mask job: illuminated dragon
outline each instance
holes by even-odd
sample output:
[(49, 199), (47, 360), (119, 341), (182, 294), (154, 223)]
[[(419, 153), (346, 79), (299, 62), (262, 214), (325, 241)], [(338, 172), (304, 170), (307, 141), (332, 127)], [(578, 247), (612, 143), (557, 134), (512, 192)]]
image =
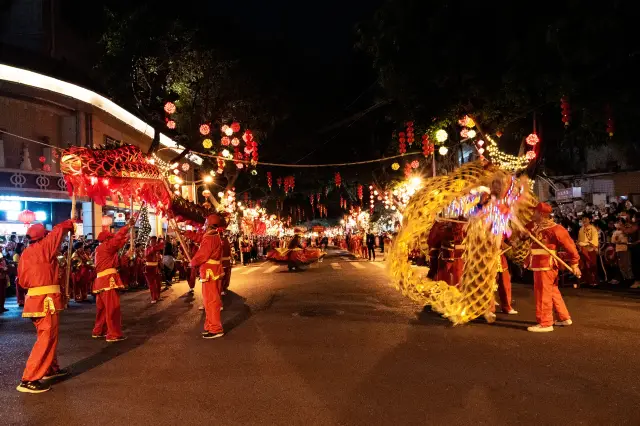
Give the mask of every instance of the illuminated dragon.
[[(456, 324), (466, 323), (488, 312), (494, 302), (494, 293), (496, 289), (496, 276), (500, 262), (501, 244), (504, 232), (509, 234), (512, 248), (507, 254), (515, 264), (522, 264), (528, 251), (529, 242), (514, 224), (530, 222), (537, 201), (532, 193), (529, 179), (524, 176), (519, 178), (485, 161), (464, 164), (448, 175), (435, 177), (427, 180), (422, 188), (412, 197), (403, 214), (403, 225), (390, 250), (389, 267), (395, 286), (405, 295), (420, 304), (430, 306)], [(408, 258), (410, 251), (417, 248), (423, 253), (428, 253), (427, 237), (436, 220), (456, 220), (462, 216), (467, 220), (463, 254), (464, 268), (459, 287), (449, 286), (445, 281), (434, 281), (410, 265)]]

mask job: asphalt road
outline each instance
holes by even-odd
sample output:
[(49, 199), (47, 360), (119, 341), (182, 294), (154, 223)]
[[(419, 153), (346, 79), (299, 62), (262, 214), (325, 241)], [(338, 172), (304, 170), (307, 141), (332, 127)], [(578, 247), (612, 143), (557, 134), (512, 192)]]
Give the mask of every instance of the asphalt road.
[(223, 314), (227, 336), (216, 340), (201, 340), (202, 313), (197, 309), (201, 296), (189, 297), (185, 282), (171, 287), (158, 305), (150, 305), (147, 291), (122, 295), (124, 326), (129, 339), (116, 345), (90, 339), (95, 306), (90, 303), (74, 304), (63, 313), (59, 351), (60, 365), (70, 367), (74, 374), (43, 395), (26, 395), (15, 390), (35, 335), (30, 321), (19, 318), (17, 307), (0, 317), (0, 425), (487, 425), (510, 424), (539, 425), (640, 425), (640, 293), (563, 289), (575, 325), (546, 334), (527, 333), (524, 328), (534, 322), (533, 296), (530, 287), (515, 284), (514, 297), (519, 316), (498, 315), (498, 323), (489, 326), (481, 321), (455, 328), (435, 314), (424, 313), (389, 285), (383, 263), (357, 262), (335, 251), (324, 262), (298, 274), (266, 263), (233, 269), (232, 294), (226, 298)]

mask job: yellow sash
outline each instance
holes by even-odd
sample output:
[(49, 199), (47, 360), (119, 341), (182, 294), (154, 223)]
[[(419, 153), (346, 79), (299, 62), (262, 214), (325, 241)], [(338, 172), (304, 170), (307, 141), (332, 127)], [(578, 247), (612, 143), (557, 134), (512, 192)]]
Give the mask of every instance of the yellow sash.
[(98, 273), (97, 274), (97, 278), (99, 278), (117, 273), (117, 270), (114, 268), (110, 268), (108, 269), (107, 269)]
[(33, 288), (29, 288), (27, 292), (28, 297), (29, 296), (36, 296), (50, 294), (56, 294), (61, 292), (60, 290), (60, 286), (58, 285), (48, 285), (50, 286), (45, 286)]

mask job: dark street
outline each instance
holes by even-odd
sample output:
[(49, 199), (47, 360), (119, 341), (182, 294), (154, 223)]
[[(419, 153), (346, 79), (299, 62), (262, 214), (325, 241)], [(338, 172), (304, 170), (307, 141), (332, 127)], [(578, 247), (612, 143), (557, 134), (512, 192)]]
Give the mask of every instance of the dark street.
[(576, 325), (547, 334), (526, 333), (525, 327), (535, 322), (532, 289), (521, 285), (514, 285), (515, 306), (521, 313), (515, 316), (498, 315), (498, 323), (489, 326), (481, 321), (455, 328), (435, 314), (424, 314), (388, 284), (384, 264), (353, 260), (349, 255), (333, 251), (326, 260), (301, 273), (291, 273), (267, 263), (235, 268), (223, 315), (227, 336), (210, 342), (200, 338), (202, 315), (198, 308), (200, 294), (189, 298), (185, 282), (163, 292), (164, 299), (156, 306), (150, 305), (147, 291), (124, 294), (122, 300), (126, 342), (111, 344), (90, 339), (94, 304), (74, 304), (63, 314), (59, 353), (61, 365), (72, 368), (72, 377), (54, 385), (53, 391), (39, 396), (14, 392), (35, 336), (30, 321), (20, 318), (12, 300), (9, 312), (0, 317), (2, 356), (0, 367), (0, 400), (3, 406), (2, 425), (241, 424), (309, 424), (318, 425), (423, 424), (461, 425), (476, 424), (639, 424), (638, 356), (638, 294), (563, 289)]

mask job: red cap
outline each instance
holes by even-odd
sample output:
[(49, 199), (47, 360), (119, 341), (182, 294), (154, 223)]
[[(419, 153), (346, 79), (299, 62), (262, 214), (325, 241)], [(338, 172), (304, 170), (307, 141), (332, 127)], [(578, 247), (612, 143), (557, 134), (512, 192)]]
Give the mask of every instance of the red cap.
[(30, 239), (30, 241), (35, 241), (39, 240), (43, 238), (47, 235), (47, 231), (44, 225), (43, 225), (39, 223), (30, 226), (26, 233), (26, 234)]
[(104, 230), (106, 231), (101, 231), (97, 238), (99, 242), (103, 242), (107, 240), (108, 239), (113, 237), (113, 235), (111, 232)]
[(539, 202), (541, 203), (537, 204), (534, 210), (544, 215), (548, 215), (552, 213), (552, 207), (548, 204), (543, 202)]
[(212, 214), (207, 217), (205, 222), (205, 226), (209, 227), (218, 226), (225, 226), (224, 221), (222, 217), (216, 214)]

